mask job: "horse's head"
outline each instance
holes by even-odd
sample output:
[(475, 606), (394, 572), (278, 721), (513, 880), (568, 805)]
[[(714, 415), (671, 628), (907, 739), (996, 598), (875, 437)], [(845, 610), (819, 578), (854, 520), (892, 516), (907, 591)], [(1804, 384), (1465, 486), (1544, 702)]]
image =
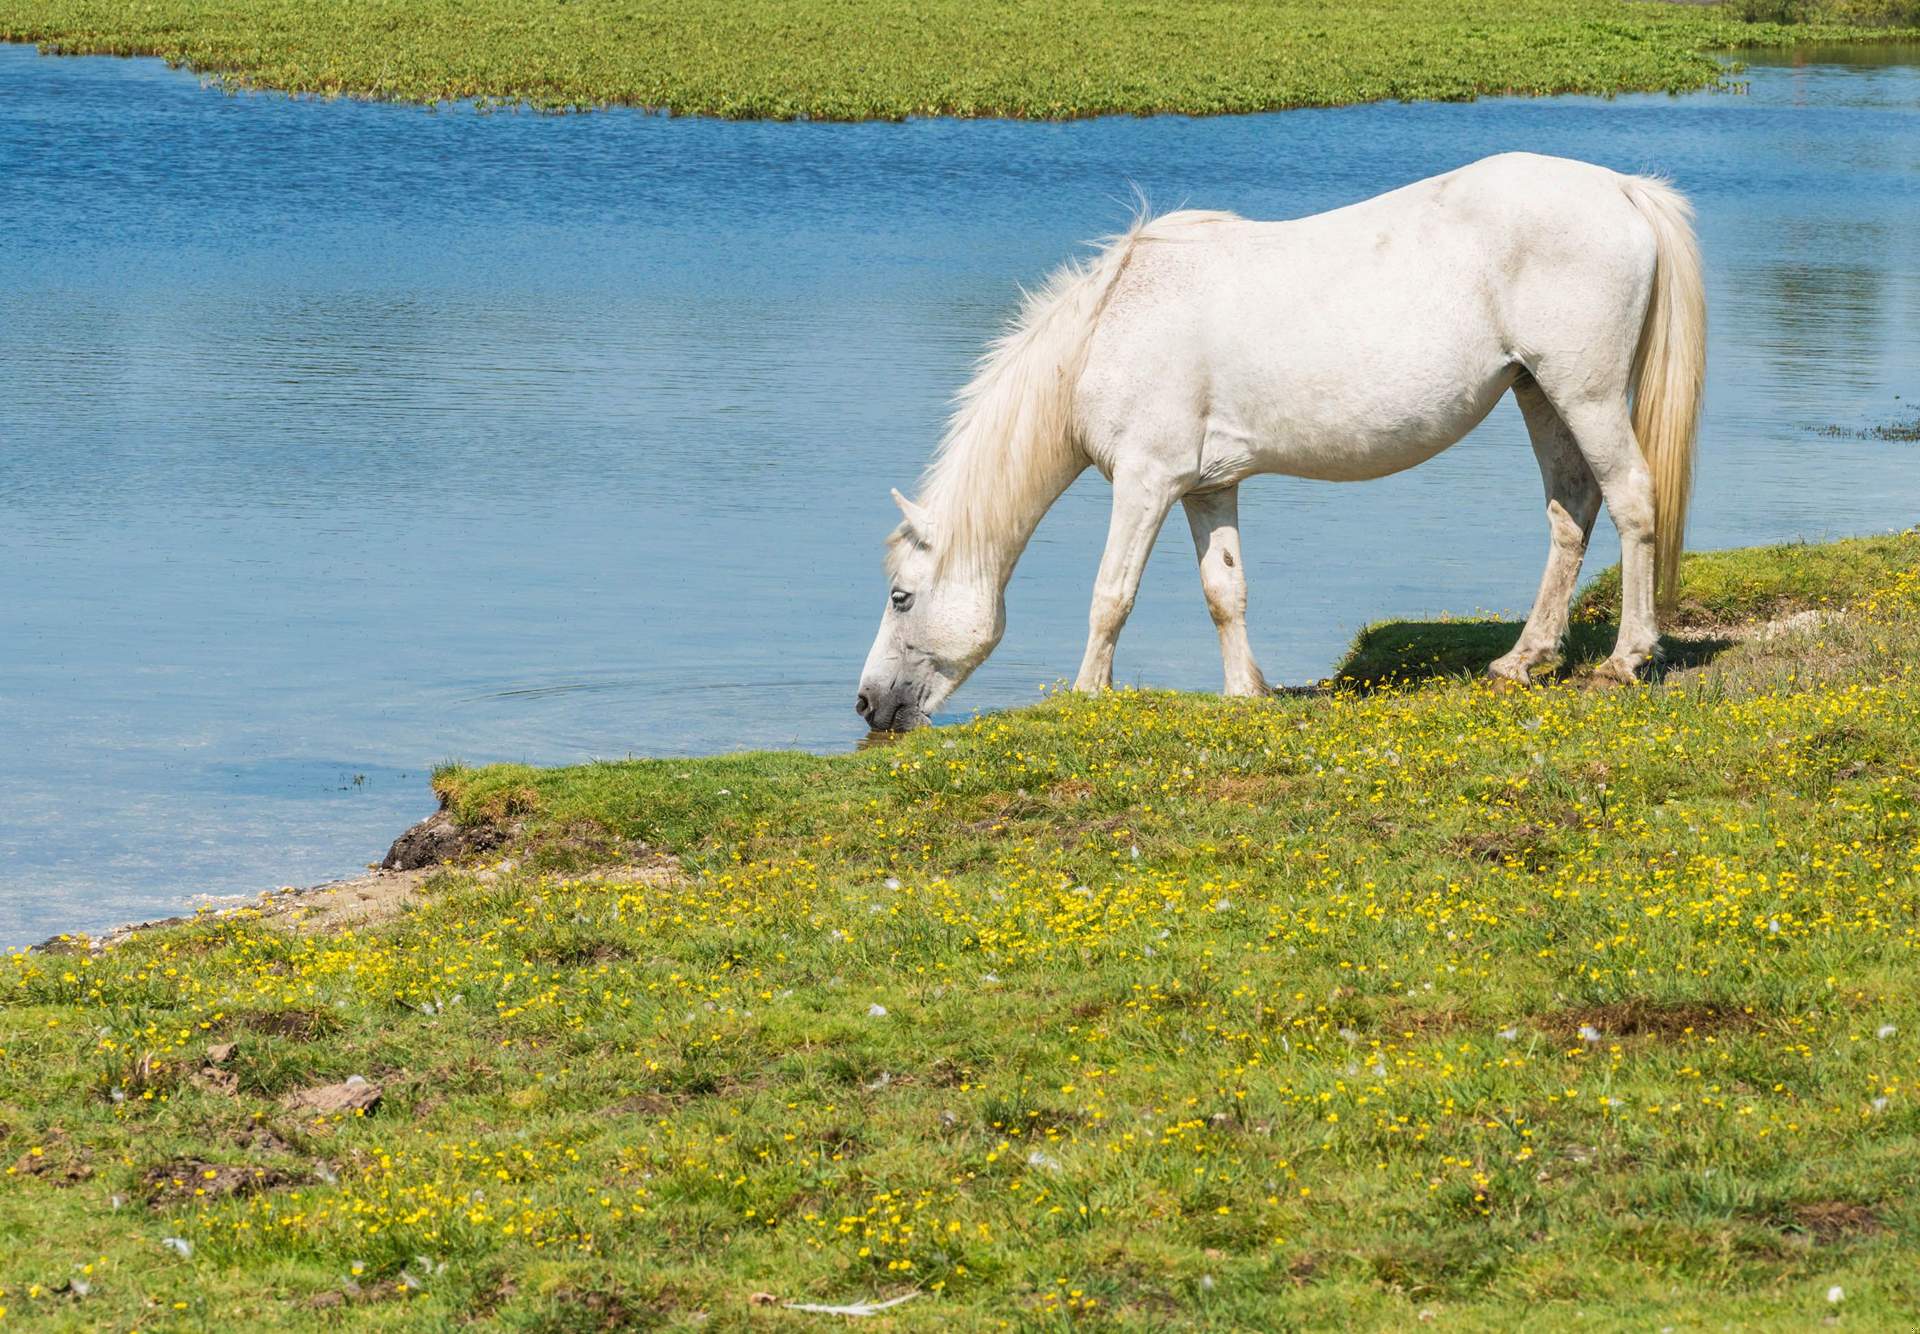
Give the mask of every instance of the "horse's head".
[(887, 566), (891, 581), (889, 604), (861, 675), (856, 711), (875, 730), (902, 731), (927, 724), (932, 713), (995, 648), (1004, 630), (1004, 603), (1002, 583), (991, 573), (972, 569), (967, 562), (939, 559), (940, 531), (926, 511), (896, 491), (892, 493), (905, 518), (891, 538)]

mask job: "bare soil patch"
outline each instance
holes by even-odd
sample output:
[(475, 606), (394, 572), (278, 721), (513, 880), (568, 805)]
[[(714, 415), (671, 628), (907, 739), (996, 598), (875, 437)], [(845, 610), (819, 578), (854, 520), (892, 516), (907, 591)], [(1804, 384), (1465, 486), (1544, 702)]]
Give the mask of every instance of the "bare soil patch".
[(288, 1110), (315, 1116), (370, 1115), (378, 1109), (383, 1097), (382, 1087), (362, 1079), (350, 1079), (346, 1082), (303, 1089), (287, 1095), (280, 1104)]
[(84, 1148), (67, 1143), (64, 1133), (56, 1132), (49, 1136), (49, 1142), (38, 1150), (22, 1154), (11, 1169), (16, 1176), (37, 1178), (59, 1187), (72, 1187), (94, 1176), (90, 1153)]
[(1547, 850), (1543, 846), (1552, 836), (1554, 831), (1535, 824), (1523, 823), (1514, 826), (1459, 835), (1448, 843), (1449, 850), (1465, 858), (1493, 865), (1501, 865), (1513, 862), (1536, 862), (1544, 860), (1539, 854)]
[(1829, 1244), (1884, 1230), (1884, 1225), (1871, 1207), (1856, 1202), (1829, 1200), (1796, 1205), (1792, 1211), (1795, 1223), (1814, 1237), (1817, 1242)]
[[(239, 1021), (248, 1031), (304, 1043), (329, 1035), (341, 1028), (341, 1022), (334, 1016), (321, 1011), (298, 1009), (289, 1009), (247, 1015)], [(220, 1064), (210, 1050), (208, 1058), (211, 1063)]]
[(282, 1169), (264, 1165), (211, 1163), (203, 1160), (188, 1158), (161, 1164), (143, 1173), (142, 1184), (150, 1208), (160, 1210), (197, 1199), (216, 1199), (250, 1194), (294, 1183), (299, 1179)]
[(1602, 1039), (1648, 1036), (1666, 1040), (1751, 1028), (1759, 1019), (1739, 1007), (1702, 1003), (1671, 1003), (1634, 999), (1600, 1006), (1566, 1010), (1547, 1016), (1543, 1022), (1552, 1031), (1580, 1038), (1583, 1027), (1597, 1032)]
[[(238, 916), (301, 934), (322, 934), (369, 927), (402, 915), (427, 901), (429, 882), (445, 868), (437, 866), (406, 870), (371, 869), (367, 874), (306, 888), (285, 887), (264, 892), (252, 900), (199, 913), (119, 926), (98, 937), (60, 936), (34, 947), (36, 953), (60, 954), (109, 950), (146, 931)], [(589, 863), (576, 873), (544, 877), (546, 883), (561, 886), (584, 883), (665, 885), (685, 874), (677, 860), (639, 844), (594, 846), (594, 856), (582, 858)], [(519, 869), (512, 860), (467, 872), (482, 884), (494, 883)]]

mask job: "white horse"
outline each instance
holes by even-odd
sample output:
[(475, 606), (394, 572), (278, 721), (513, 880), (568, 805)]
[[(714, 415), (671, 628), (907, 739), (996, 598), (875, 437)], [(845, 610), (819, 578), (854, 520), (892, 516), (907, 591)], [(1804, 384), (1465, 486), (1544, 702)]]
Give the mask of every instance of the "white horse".
[(1631, 681), (1657, 646), (1656, 605), (1671, 605), (1683, 532), (1705, 363), (1705, 303), (1689, 203), (1663, 182), (1564, 159), (1510, 153), (1326, 213), (1276, 224), (1214, 212), (1181, 212), (1138, 222), (1086, 264), (1067, 264), (1026, 305), (967, 386), (915, 502), (893, 492), (905, 519), (889, 540), (890, 602), (861, 677), (857, 711), (875, 729), (919, 726), (993, 650), (1004, 629), (1004, 586), (1044, 512), (1089, 464), (1113, 484), (1111, 525), (1090, 608), (1090, 637), (1074, 688), (1094, 692), (1111, 686), (1113, 653), (1157, 532), (1175, 501), (1184, 503), (1224, 660), (1227, 695), (1258, 695), (1268, 688), (1248, 646), (1236, 486), (1258, 472), (1347, 482), (1383, 477), (1425, 461), (1464, 437), (1510, 389), (1524, 416), (1544, 482), (1551, 546), (1536, 601), (1513, 650), (1491, 665), (1491, 675), (1520, 683), (1559, 646), (1592, 524), (1603, 499), (1622, 538), (1623, 612), (1605, 675)]

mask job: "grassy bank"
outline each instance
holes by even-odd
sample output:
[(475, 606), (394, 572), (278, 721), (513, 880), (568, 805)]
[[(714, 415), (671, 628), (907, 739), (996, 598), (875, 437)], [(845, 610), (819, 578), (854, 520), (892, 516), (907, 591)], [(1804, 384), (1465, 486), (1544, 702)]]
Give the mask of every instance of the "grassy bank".
[(1235, 0), (1068, 0), (1042, 5), (1019, 0), (666, 0), (646, 7), (619, 0), (344, 0), (320, 5), (264, 0), (0, 0), (0, 37), (72, 53), (152, 54), (243, 86), (432, 103), (480, 97), (553, 108), (624, 104), (731, 117), (895, 118), (911, 115), (1063, 117), (1115, 112), (1231, 112), (1394, 99), (1463, 99), (1485, 94), (1687, 90), (1714, 84), (1722, 70), (1708, 51), (1871, 37), (1891, 25), (1920, 26), (1920, 6), (1909, 0), (1746, 0), (1713, 6), (1622, 0), (1521, 0), (1493, 8), (1466, 0), (1381, 0), (1367, 5), (1281, 0), (1250, 6)]
[[(1468, 681), (1254, 703), (1148, 693), (1064, 699), (859, 753), (448, 770), (436, 780), (455, 816), (501, 840), (481, 869), (438, 873), (390, 921), (306, 931), (294, 916), (240, 915), (0, 963), (0, 1303), (7, 1319), (140, 1329), (325, 1325), (429, 1330), (479, 1318), (520, 1329), (803, 1326), (785, 1304), (916, 1297), (885, 1315), (892, 1327), (1408, 1327), (1632, 1326), (1886, 1329), (1920, 1304), (1920, 878), (1919, 536), (1694, 558), (1686, 587), (1711, 612), (1718, 645), (1647, 689), (1495, 691)], [(1398, 630), (1412, 664), (1454, 630)], [(1767, 634), (1745, 622), (1817, 610)]]

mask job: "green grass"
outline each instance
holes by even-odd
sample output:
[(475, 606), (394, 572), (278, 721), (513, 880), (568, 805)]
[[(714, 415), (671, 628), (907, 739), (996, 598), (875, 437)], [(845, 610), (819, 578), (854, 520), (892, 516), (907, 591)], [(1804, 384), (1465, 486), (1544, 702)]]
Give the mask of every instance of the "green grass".
[[(143, 934), (109, 951), (16, 955), (0, 969), (0, 1319), (90, 1328), (398, 1328), (822, 1327), (779, 1303), (917, 1296), (876, 1328), (1409, 1328), (1430, 1311), (1438, 1328), (1739, 1328), (1900, 1327), (1920, 1300), (1920, 681), (1920, 565), (1909, 537), (1843, 598), (1818, 580), (1861, 563), (1823, 546), (1696, 557), (1687, 570), (1770, 610), (1806, 601), (1838, 611), (1809, 634), (1752, 639), (1647, 689), (1495, 691), (1463, 681), (1261, 702), (1149, 693), (1070, 697), (855, 754), (444, 770), (435, 780), (459, 817), (509, 830), (511, 869), (443, 872), (404, 916), (351, 932), (300, 933), (247, 913)], [(359, 1074), (385, 1090), (374, 1115), (327, 1118), (285, 1108), (289, 1092)], [(671, 874), (582, 870), (610, 855)], [(1409, 665), (1436, 652), (1410, 631)]]
[[(1364, 628), (1331, 678), (1336, 686), (1353, 689), (1396, 687), (1438, 678), (1479, 676), (1496, 659), (1513, 647), (1519, 628), (1518, 624), (1487, 616), (1430, 622), (1384, 621)], [(1576, 622), (1572, 627), (1561, 652), (1564, 663), (1570, 667), (1589, 666), (1604, 659), (1612, 646), (1613, 624)]]
[[(1920, 529), (1906, 532), (1825, 543), (1737, 549), (1686, 554), (1684, 583), (1655, 670), (1661, 673), (1698, 669), (1738, 642), (1726, 632), (1784, 619), (1798, 613), (1828, 611), (1863, 603), (1896, 580), (1900, 572), (1920, 565)], [(1364, 628), (1330, 679), (1339, 687), (1363, 689), (1404, 685), (1437, 678), (1477, 676), (1514, 645), (1518, 624), (1489, 617), (1470, 617), (1431, 622), (1380, 622)], [(1555, 674), (1563, 678), (1583, 675), (1606, 659), (1616, 636), (1621, 574), (1616, 564), (1596, 576), (1575, 600), (1572, 625)]]
[(429, 103), (481, 98), (555, 109), (621, 104), (730, 117), (895, 118), (913, 115), (1068, 117), (1113, 112), (1236, 112), (1393, 99), (1464, 99), (1486, 94), (1689, 90), (1713, 85), (1724, 75), (1712, 51), (1872, 38), (1920, 28), (1920, 6), (1909, 0), (1837, 0), (1704, 6), (1625, 0), (1520, 0), (1494, 7), (1468, 0), (1269, 0), (1251, 5), (1238, 0), (756, 0), (371, 0), (148, 0), (0, 0), (0, 36), (70, 53), (154, 54), (240, 86)]
[[(1801, 544), (1689, 554), (1685, 559), (1686, 571), (1673, 622), (1681, 628), (1710, 629), (1748, 622), (1776, 620), (1799, 612), (1843, 607), (1865, 601), (1904, 571), (1920, 563), (1920, 529), (1901, 533), (1818, 544)], [(1616, 565), (1599, 575), (1579, 596), (1574, 609), (1575, 621), (1598, 622), (1618, 616), (1620, 571)]]

